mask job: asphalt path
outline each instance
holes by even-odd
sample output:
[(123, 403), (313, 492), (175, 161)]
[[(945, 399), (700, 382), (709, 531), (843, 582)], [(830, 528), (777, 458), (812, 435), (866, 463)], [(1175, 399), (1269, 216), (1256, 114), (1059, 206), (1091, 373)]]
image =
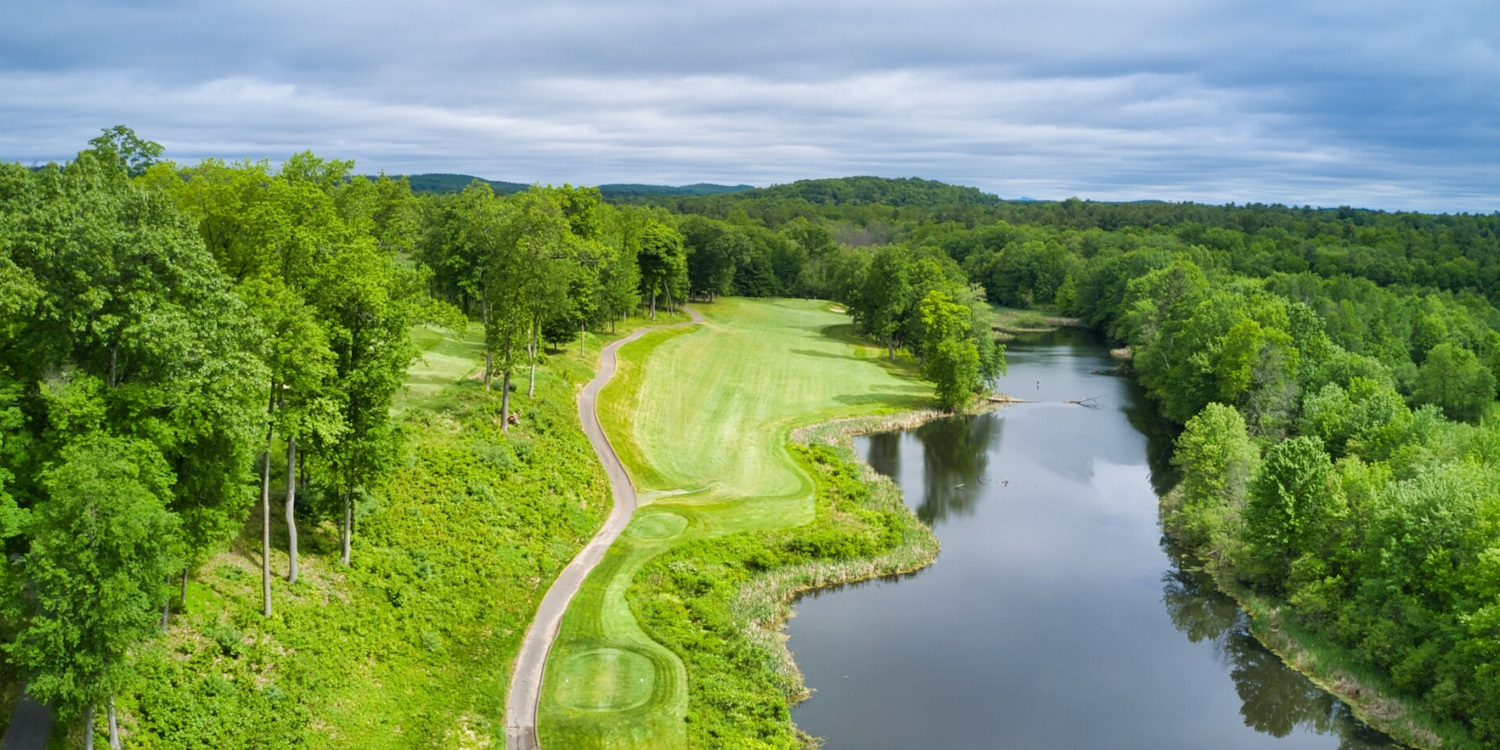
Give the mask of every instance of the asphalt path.
[(653, 331), (703, 323), (703, 316), (694, 309), (683, 307), (693, 320), (671, 326), (660, 326), (641, 329), (624, 338), (606, 345), (601, 352), (598, 372), (577, 397), (580, 421), (609, 478), (614, 502), (610, 514), (598, 532), (563, 570), (541, 600), (537, 613), (522, 642), (516, 661), (507, 697), (506, 742), (508, 750), (540, 750), (536, 725), (546, 658), (558, 634), (562, 617), (584, 581), (628, 524), (637, 506), (637, 495), (629, 476), (601, 428), (596, 411), (597, 395), (617, 371), (617, 349)]
[(11, 721), (0, 745), (0, 750), (42, 750), (46, 746), (53, 720), (50, 710), (23, 693), (16, 706)]

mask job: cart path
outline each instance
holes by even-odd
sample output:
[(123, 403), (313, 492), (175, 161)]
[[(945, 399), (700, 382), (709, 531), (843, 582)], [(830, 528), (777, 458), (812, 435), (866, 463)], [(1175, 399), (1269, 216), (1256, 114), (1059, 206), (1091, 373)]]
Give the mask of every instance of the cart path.
[(0, 743), (0, 750), (43, 750), (47, 743), (54, 718), (49, 708), (37, 702), (23, 692), (15, 707), (11, 722)]
[(558, 634), (561, 621), (571, 600), (579, 590), (583, 582), (628, 524), (637, 506), (637, 496), (629, 476), (601, 428), (596, 411), (598, 394), (617, 370), (617, 350), (651, 332), (704, 323), (703, 315), (691, 308), (683, 307), (693, 320), (673, 325), (644, 328), (605, 346), (600, 355), (598, 373), (583, 389), (578, 398), (579, 417), (586, 435), (604, 467), (612, 489), (613, 507), (603, 526), (564, 569), (542, 598), (535, 616), (522, 641), (509, 687), (506, 715), (506, 746), (508, 750), (540, 750), (536, 725), (546, 658)]

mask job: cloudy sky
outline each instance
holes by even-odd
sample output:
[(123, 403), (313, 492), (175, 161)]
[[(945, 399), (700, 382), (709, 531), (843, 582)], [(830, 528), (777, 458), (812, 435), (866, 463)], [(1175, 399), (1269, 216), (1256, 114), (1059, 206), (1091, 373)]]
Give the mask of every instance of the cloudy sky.
[(1500, 209), (1500, 15), (1492, 3), (1445, 0), (1050, 0), (815, 1), (697, 2), (680, 1), (316, 0), (3, 0), (0, 17), (0, 160), (40, 163), (68, 158), (107, 125), (126, 124), (185, 164), (206, 156), (280, 159), (300, 149), (357, 161), (361, 171), (466, 173), (519, 182), (776, 183), (843, 175), (916, 176), (975, 186), (1004, 197), (1250, 201), (1489, 213)]

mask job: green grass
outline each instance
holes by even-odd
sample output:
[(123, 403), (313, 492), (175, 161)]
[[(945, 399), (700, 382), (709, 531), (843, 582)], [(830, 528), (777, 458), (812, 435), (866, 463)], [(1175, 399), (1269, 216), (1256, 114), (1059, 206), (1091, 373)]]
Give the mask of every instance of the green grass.
[[(637, 621), (627, 594), (638, 572), (659, 555), (706, 539), (802, 526), (815, 519), (814, 480), (786, 447), (791, 429), (839, 417), (888, 413), (930, 406), (930, 387), (916, 380), (910, 371), (884, 362), (878, 349), (855, 340), (845, 316), (829, 311), (823, 302), (723, 299), (697, 308), (707, 316), (706, 325), (651, 334), (622, 350), (618, 375), (601, 397), (601, 420), (647, 504), (586, 583), (570, 608), (548, 663), (539, 728), (545, 748), (688, 747), (689, 677), (682, 657), (650, 638)], [(577, 698), (580, 679), (595, 685), (584, 702)], [(596, 653), (631, 654), (609, 660), (580, 657)], [(649, 699), (639, 699), (649, 684)]]
[(483, 367), (484, 337), (482, 326), (472, 322), (462, 337), (455, 336), (454, 332), (428, 325), (418, 326), (412, 329), (412, 337), (420, 352), (419, 360), (409, 369), (405, 392), (399, 393), (393, 408), (399, 413), (428, 402), (448, 388), (462, 382), (470, 376), (481, 372)]

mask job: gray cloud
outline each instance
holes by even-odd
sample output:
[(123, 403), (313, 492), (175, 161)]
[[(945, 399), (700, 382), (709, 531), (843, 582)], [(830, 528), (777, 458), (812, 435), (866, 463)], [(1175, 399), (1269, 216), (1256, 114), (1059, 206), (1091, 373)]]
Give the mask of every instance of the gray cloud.
[(306, 148), (388, 172), (457, 171), (519, 181), (777, 182), (849, 174), (920, 176), (973, 185), (1006, 196), (1282, 202), (1489, 212), (1500, 208), (1499, 22), (1478, 2), (1207, 2), (1182, 0), (1015, 2), (854, 3), (516, 2), (457, 1), (432, 3), (109, 2), (14, 0), (0, 11), (0, 158), (27, 162), (66, 159), (102, 127), (125, 122), (185, 163), (207, 156), (279, 159)]

